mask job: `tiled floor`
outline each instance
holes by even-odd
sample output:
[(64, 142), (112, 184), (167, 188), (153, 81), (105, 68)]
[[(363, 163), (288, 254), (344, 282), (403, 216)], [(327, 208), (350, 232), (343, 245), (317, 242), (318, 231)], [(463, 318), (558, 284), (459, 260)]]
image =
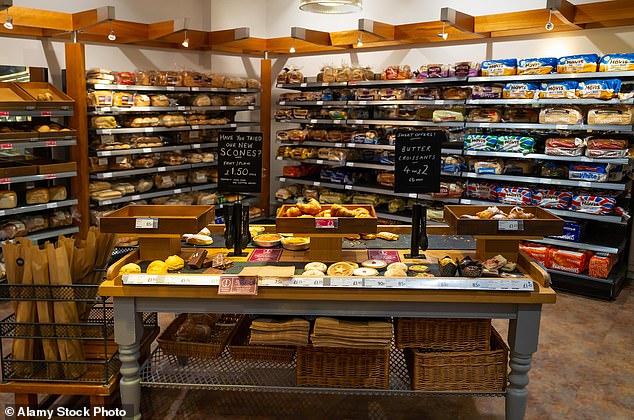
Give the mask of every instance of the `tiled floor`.
[[(526, 418), (543, 420), (552, 419), (598, 419), (613, 420), (634, 418), (634, 329), (631, 324), (634, 311), (634, 285), (630, 284), (621, 293), (618, 299), (612, 302), (600, 301), (559, 292), (557, 304), (544, 306), (541, 329), (539, 351), (534, 355), (529, 387), (530, 395)], [(157, 419), (217, 419), (221, 420), (322, 419), (451, 419), (480, 419), (491, 420), (504, 418), (504, 400), (500, 398), (476, 397), (375, 398), (339, 396), (335, 395), (315, 397), (290, 394), (223, 393), (206, 391), (187, 391), (176, 389), (143, 389), (144, 418)], [(494, 325), (504, 336), (506, 332), (506, 321), (494, 321)], [(12, 395), (0, 395), (0, 405), (12, 402)], [(10, 304), (0, 306), (0, 313), (9, 313)]]

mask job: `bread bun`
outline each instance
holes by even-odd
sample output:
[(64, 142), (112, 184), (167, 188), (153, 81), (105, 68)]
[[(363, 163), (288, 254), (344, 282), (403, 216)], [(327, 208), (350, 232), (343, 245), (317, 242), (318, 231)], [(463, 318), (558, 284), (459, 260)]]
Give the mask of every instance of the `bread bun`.
[(165, 261), (169, 271), (174, 271), (182, 269), (184, 266), (184, 260), (180, 257), (177, 255), (173, 255), (168, 257)]
[(140, 266), (134, 263), (129, 263), (125, 265), (119, 270), (119, 275), (126, 274), (136, 274), (141, 273), (141, 269)]
[(326, 264), (319, 262), (310, 262), (312, 263), (307, 263), (304, 268), (305, 271), (314, 270), (320, 271), (322, 274), (326, 272), (327, 268)]
[(155, 260), (148, 265), (146, 272), (148, 274), (167, 274), (168, 272), (168, 268), (167, 264), (163, 261), (159, 260)]
[(408, 267), (405, 263), (399, 262), (394, 262), (396, 263), (392, 263), (387, 266), (387, 270), (400, 270), (407, 273)]

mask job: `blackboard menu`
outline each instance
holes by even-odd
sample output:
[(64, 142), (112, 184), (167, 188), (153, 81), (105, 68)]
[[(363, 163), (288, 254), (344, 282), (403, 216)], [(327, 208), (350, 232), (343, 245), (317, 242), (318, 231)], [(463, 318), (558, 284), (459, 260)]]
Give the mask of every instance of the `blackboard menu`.
[(395, 176), (394, 191), (400, 193), (417, 193), (440, 192), (441, 147), (446, 138), (446, 132), (438, 130), (428, 131), (397, 131), (395, 141)]
[(218, 153), (218, 175), (219, 191), (224, 192), (228, 192), (257, 193), (261, 192), (262, 162), (262, 151), (263, 137), (262, 133), (221, 132), (219, 135)]

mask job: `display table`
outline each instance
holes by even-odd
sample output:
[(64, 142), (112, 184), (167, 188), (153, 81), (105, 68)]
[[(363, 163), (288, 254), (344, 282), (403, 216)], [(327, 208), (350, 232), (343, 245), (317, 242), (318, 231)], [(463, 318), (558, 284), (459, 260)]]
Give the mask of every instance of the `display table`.
[[(256, 296), (218, 295), (218, 286), (122, 285), (120, 276), (113, 275), (123, 263), (135, 260), (132, 252), (114, 265), (99, 290), (101, 295), (114, 297), (115, 340), (118, 344), (122, 364), (120, 389), (122, 404), (133, 406), (135, 411), (133, 418), (141, 418), (140, 407), (141, 384), (139, 354), (140, 325), (137, 314), (141, 312), (205, 312), (284, 315), (364, 316), (373, 317), (497, 318), (510, 320), (508, 342), (511, 349), (509, 383), (505, 393), (507, 419), (524, 419), (529, 392), (526, 388), (532, 355), (537, 349), (542, 304), (553, 304), (556, 299), (555, 291), (543, 285), (548, 283), (548, 274), (521, 254), (518, 262), (522, 270), (534, 280), (534, 288), (530, 291), (433, 290), (391, 289), (369, 289), (326, 287), (260, 287)], [(448, 251), (430, 251), (437, 257), (456, 253)]]

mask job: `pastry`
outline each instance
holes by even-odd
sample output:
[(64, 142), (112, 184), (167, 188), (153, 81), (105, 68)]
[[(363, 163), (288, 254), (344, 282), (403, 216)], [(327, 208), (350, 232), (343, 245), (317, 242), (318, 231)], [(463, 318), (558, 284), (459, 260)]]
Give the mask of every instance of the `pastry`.
[(311, 215), (315, 215), (321, 212), (322, 210), (321, 206), (319, 202), (313, 198), (310, 198), (307, 203), (297, 203), (297, 207), (302, 213)]
[(194, 245), (210, 245), (213, 243), (213, 239), (209, 236), (196, 234), (197, 235), (191, 235), (191, 236), (187, 238), (186, 242), (189, 244)]
[(141, 270), (140, 266), (134, 263), (129, 263), (125, 265), (119, 270), (119, 274), (134, 274), (141, 273)]
[(416, 273), (423, 273), (428, 271), (429, 269), (429, 267), (424, 265), (413, 265), (409, 267), (409, 270)]
[(347, 262), (337, 262), (328, 267), (327, 274), (331, 276), (351, 276), (355, 268)]
[(308, 270), (307, 270), (302, 273), (302, 276), (324, 276), (325, 274), (325, 273), (318, 270), (312, 269)]
[(135, 94), (134, 99), (134, 106), (137, 107), (147, 107), (151, 105), (151, 100), (149, 96), (144, 94)]
[(208, 253), (208, 251), (204, 249), (197, 249), (192, 255), (188, 261), (188, 266), (193, 269), (199, 269), (203, 268), (204, 263)]
[(362, 267), (354, 270), (353, 273), (354, 276), (364, 276), (362, 277), (369, 276), (376, 276), (378, 275), (378, 271), (376, 269), (367, 267)]
[(17, 194), (13, 191), (7, 190), (9, 191), (0, 191), (0, 209), (8, 209), (17, 207)]
[(155, 260), (148, 265), (146, 272), (148, 274), (167, 274), (168, 272), (168, 268), (167, 264), (163, 261), (159, 260)]
[[(351, 241), (358, 240), (362, 239), (360, 234), (351, 234), (344, 237), (347, 239)], [(328, 217), (326, 216), (321, 214), (325, 212), (323, 212), (319, 214), (318, 213), (317, 217)]]
[(482, 275), (483, 267), (479, 262), (474, 260), (471, 257), (467, 256), (460, 261), (459, 266), (461, 275), (467, 277), (478, 277)]
[(378, 238), (390, 241), (397, 241), (399, 238), (399, 236), (400, 235), (389, 232), (380, 232), (377, 234), (377, 238)]
[(150, 97), (151, 105), (151, 106), (156, 107), (165, 107), (170, 105), (170, 103), (169, 98), (165, 95), (160, 94), (158, 95), (154, 95)]
[(204, 94), (200, 94), (195, 97), (192, 102), (192, 106), (200, 107), (205, 106), (211, 106), (211, 99), (208, 95)]
[(48, 102), (54, 101), (54, 96), (49, 92), (41, 92), (43, 93), (39, 93), (36, 98), (37, 101)]
[(349, 261), (343, 261), (354, 268), (353, 269), (359, 268), (359, 264), (355, 263), (357, 262)]
[[(95, 116), (91, 118), (91, 127), (98, 129), (113, 129), (117, 127), (117, 122), (114, 116)], [(50, 129), (46, 131), (50, 131)]]
[(390, 269), (392, 270), (388, 270), (384, 273), (384, 277), (407, 277), (407, 272), (399, 269)]
[(176, 271), (182, 269), (184, 266), (184, 261), (182, 258), (177, 255), (171, 255), (173, 256), (169, 256), (165, 261), (166, 266), (167, 265), (169, 271)]
[(414, 277), (420, 277), (431, 278), (435, 277), (435, 275), (431, 273), (425, 272), (421, 273), (417, 273)]
[(367, 268), (380, 269), (384, 268), (388, 265), (385, 261), (377, 259), (370, 259), (372, 260), (368, 260), (361, 263), (362, 266)]
[(448, 256), (446, 256), (440, 260), (439, 265), (439, 270), (441, 275), (443, 276), (450, 277), (454, 276), (457, 270), (457, 266), (453, 260), (453, 259)]
[(305, 271), (312, 270), (316, 270), (321, 272), (324, 273), (328, 270), (326, 264), (319, 262), (310, 262), (312, 263), (307, 263), (304, 268)]
[(387, 266), (387, 270), (400, 270), (406, 272), (408, 271), (408, 267), (405, 263), (399, 262), (394, 262), (396, 263), (392, 263)]
[(377, 238), (377, 235), (375, 234), (361, 234), (361, 239), (366, 240), (373, 240)]

